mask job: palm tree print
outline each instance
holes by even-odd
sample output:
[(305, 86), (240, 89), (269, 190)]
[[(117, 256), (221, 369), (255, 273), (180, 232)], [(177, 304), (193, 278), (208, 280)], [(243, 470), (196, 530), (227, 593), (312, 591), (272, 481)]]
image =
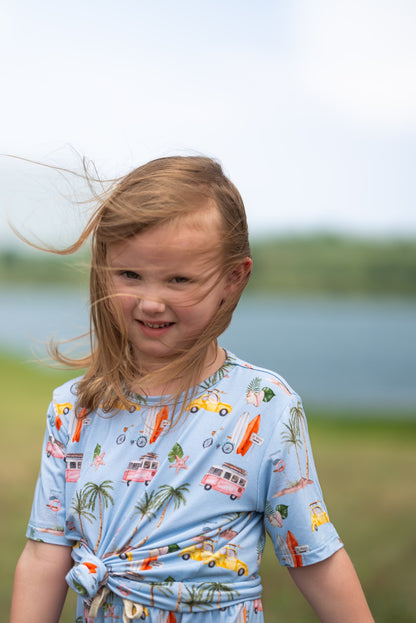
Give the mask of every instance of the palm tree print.
[(265, 546), (265, 535), (261, 534), (256, 546), (257, 556), (257, 564), (260, 565), (262, 557), (264, 552)]
[(239, 592), (234, 590), (227, 584), (219, 582), (208, 582), (201, 584), (201, 588), (203, 587), (207, 592), (207, 600), (211, 602), (215, 599), (215, 593), (218, 593), (217, 608), (220, 609), (221, 607), (221, 598), (222, 594), (226, 596), (227, 600), (231, 600), (240, 594)]
[(188, 596), (182, 600), (182, 604), (183, 603), (189, 606), (189, 612), (192, 612), (194, 606), (199, 606), (201, 610), (202, 610), (209, 605), (209, 600), (204, 597), (205, 589), (200, 586), (194, 584), (190, 586), (192, 587), (185, 586)]
[(200, 386), (201, 389), (206, 391), (210, 389), (211, 387), (215, 385), (226, 376), (227, 376), (229, 372), (236, 364), (232, 361), (227, 354), (227, 358), (222, 367), (218, 370), (210, 377), (203, 383)]
[(102, 513), (103, 509), (107, 508), (110, 503), (114, 505), (114, 501), (108, 490), (114, 488), (111, 480), (107, 480), (98, 485), (98, 484), (90, 482), (86, 484), (83, 490), (85, 498), (89, 497), (87, 505), (90, 510), (94, 511), (98, 499), (99, 509), (99, 529), (97, 541), (94, 550), (94, 554), (96, 554), (101, 540), (102, 530)]
[(290, 450), (292, 446), (294, 446), (296, 453), (297, 460), (299, 469), (300, 477), (302, 477), (302, 473), (299, 455), (298, 450), (298, 446), (302, 446), (302, 441), (299, 435), (299, 421), (296, 415), (291, 412), (291, 416), (288, 424), (285, 423), (284, 425), (287, 430), (282, 432), (282, 438), (286, 447)]
[[(186, 483), (176, 488), (169, 485), (161, 485), (157, 493), (152, 492), (149, 496), (145, 491), (145, 498), (138, 502), (135, 507), (136, 511), (141, 514), (141, 516), (132, 536), (129, 540), (118, 553), (123, 553), (128, 549), (134, 535), (137, 531), (138, 525), (145, 515), (150, 522), (155, 516), (155, 511), (159, 511), (164, 506), (160, 517), (157, 524), (154, 529), (159, 528), (165, 516), (168, 507), (171, 501), (174, 500), (174, 508), (177, 509), (182, 505), (186, 505), (186, 500), (184, 493), (188, 493), (189, 483)], [(150, 533), (137, 544), (133, 549), (138, 549), (144, 545), (151, 535)]]
[(167, 595), (171, 595), (173, 594), (173, 590), (169, 587), (169, 583), (165, 582), (151, 582), (150, 585), (150, 599), (151, 601), (150, 606), (153, 607), (154, 605), (154, 589), (158, 590), (161, 594)]
[(175, 607), (175, 612), (179, 610), (181, 599), (182, 586), (182, 582), (180, 581), (179, 580), (178, 585), (177, 599)]
[[(175, 607), (174, 611), (176, 612), (179, 611), (181, 599), (182, 586), (182, 582), (180, 580), (178, 583), (177, 594), (177, 598)], [(174, 583), (175, 581), (173, 577), (172, 576), (168, 576), (164, 581), (165, 586), (171, 587)], [(167, 621), (171, 620), (168, 617)]]
[(156, 495), (155, 502), (156, 509), (159, 511), (162, 507), (164, 505), (160, 518), (155, 528), (156, 530), (160, 526), (163, 520), (170, 502), (173, 500), (175, 510), (179, 508), (181, 504), (186, 505), (186, 499), (183, 493), (187, 493), (189, 488), (189, 483), (185, 483), (176, 488), (175, 488), (170, 485), (161, 485)]
[[(149, 522), (155, 517), (155, 513), (152, 511), (155, 507), (154, 491), (153, 490), (149, 496), (147, 492), (144, 492), (144, 496), (137, 503), (134, 508), (134, 515), (139, 514), (140, 516), (139, 520), (136, 525), (130, 538), (124, 545), (119, 553), (123, 553), (130, 545), (132, 541), (138, 530), (138, 527), (143, 518), (147, 518)], [(143, 546), (146, 542), (150, 536), (150, 532), (146, 537), (139, 542), (135, 547), (137, 548)]]
[(303, 440), (303, 445), (305, 450), (306, 462), (306, 478), (309, 479), (309, 458), (306, 440), (305, 434), (305, 430), (304, 425), (306, 421), (306, 417), (301, 404), (298, 400), (297, 406), (290, 409), (290, 413), (297, 421), (301, 428)]
[(81, 492), (77, 491), (73, 499), (71, 509), (77, 514), (79, 519), (80, 529), (83, 539), (87, 541), (84, 531), (82, 521), (82, 517), (91, 523), (95, 519), (95, 515), (88, 510), (88, 503), (85, 494), (83, 495)]
[[(296, 407), (292, 407), (290, 411), (290, 416), (289, 423), (284, 425), (287, 430), (282, 432), (281, 435), (286, 448), (287, 446), (289, 451), (293, 445), (294, 446), (300, 475), (299, 481), (277, 492), (273, 497), (279, 497), (287, 494), (294, 493), (300, 489), (312, 484), (313, 482), (309, 477), (309, 459), (303, 425), (304, 415), (300, 402)], [(304, 446), (306, 459), (306, 477), (303, 476), (299, 454), (298, 447), (301, 447)], [(303, 441), (300, 436), (300, 428), (302, 429)], [(281, 519), (285, 518), (281, 512)]]

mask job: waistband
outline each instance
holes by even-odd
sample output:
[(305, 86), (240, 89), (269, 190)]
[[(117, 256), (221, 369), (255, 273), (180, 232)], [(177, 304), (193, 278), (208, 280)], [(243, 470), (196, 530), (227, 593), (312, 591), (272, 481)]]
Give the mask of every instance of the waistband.
[(219, 603), (229, 606), (245, 601), (255, 600), (261, 597), (262, 589), (259, 576), (253, 575), (236, 582), (220, 581), (215, 576), (211, 582), (207, 577), (194, 577), (189, 581), (177, 581), (168, 575), (164, 581), (150, 581), (142, 575), (132, 570), (127, 561), (114, 554), (102, 559), (91, 551), (85, 542), (81, 541), (72, 549), (72, 557), (75, 564), (66, 576), (67, 584), (89, 604), (89, 618), (94, 618), (99, 608), (103, 606), (109, 593), (113, 593), (121, 598), (124, 604), (123, 623), (139, 618), (148, 607), (153, 607), (174, 612), (188, 612), (190, 602), (194, 612), (204, 612), (217, 609)]

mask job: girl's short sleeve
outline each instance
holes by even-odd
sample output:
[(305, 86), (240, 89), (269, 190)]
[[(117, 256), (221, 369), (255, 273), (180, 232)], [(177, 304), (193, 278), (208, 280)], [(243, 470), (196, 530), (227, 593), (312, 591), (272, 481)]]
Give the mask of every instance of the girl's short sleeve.
[(326, 559), (342, 547), (342, 543), (330, 520), (324, 501), (313, 458), (305, 414), (299, 397), (291, 395), (280, 417), (274, 424), (269, 444), (265, 453), (263, 467), (260, 474), (259, 491), (261, 496), (260, 505), (264, 511), (266, 529), (272, 541), (277, 556), (281, 565), (293, 567), (310, 565)]
[(65, 460), (68, 437), (68, 424), (65, 412), (65, 406), (61, 409), (62, 413), (58, 412), (61, 405), (57, 405), (52, 400), (47, 413), (47, 421), (45, 434), (43, 442), (40, 472), (37, 480), (31, 514), (26, 534), (28, 538), (53, 544), (72, 546), (73, 542), (68, 539), (65, 534), (65, 473), (66, 465)]

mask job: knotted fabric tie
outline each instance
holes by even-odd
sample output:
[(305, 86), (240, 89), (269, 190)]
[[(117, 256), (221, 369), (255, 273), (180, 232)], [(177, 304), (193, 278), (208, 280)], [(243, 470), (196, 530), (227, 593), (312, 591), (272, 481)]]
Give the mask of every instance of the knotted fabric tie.
[[(137, 604), (125, 598), (123, 600), (123, 623), (128, 623), (133, 620), (140, 618), (145, 610), (144, 606), (140, 604)], [(106, 586), (102, 586), (92, 601), (89, 611), (89, 617), (94, 619), (97, 615), (98, 611), (105, 603), (110, 590)]]
[(73, 566), (66, 576), (66, 580), (68, 584), (75, 592), (84, 597), (91, 599), (95, 597), (100, 587), (106, 583), (108, 576), (108, 571), (102, 560), (96, 556), (80, 543), (76, 556), (73, 556), (78, 563)]
[[(105, 603), (110, 590), (106, 585), (108, 577), (108, 571), (103, 561), (92, 553), (87, 547), (81, 543), (74, 557), (78, 562), (73, 566), (66, 576), (66, 580), (69, 586), (77, 593), (83, 597), (92, 600), (89, 609), (89, 618), (96, 618), (98, 611)], [(139, 604), (127, 599), (123, 598), (123, 623), (127, 623), (140, 617), (145, 610), (143, 605)]]
[[(192, 591), (195, 584), (206, 582), (206, 577), (197, 578), (193, 576), (187, 581), (161, 581), (160, 573), (151, 566), (151, 562), (158, 560), (159, 566), (166, 564), (164, 575), (177, 563), (176, 556), (181, 557), (183, 553), (177, 545), (173, 549), (167, 546), (146, 550), (138, 548), (132, 551), (132, 561), (118, 552), (103, 552), (102, 556), (93, 553), (86, 541), (82, 540), (72, 549), (72, 557), (75, 564), (66, 577), (67, 584), (85, 600), (85, 607), (89, 607), (89, 615), (91, 619), (96, 617), (99, 609), (109, 600), (109, 593), (116, 595), (123, 601), (123, 623), (127, 623), (141, 617), (147, 618), (149, 607), (155, 607), (165, 611), (188, 612), (190, 608), (186, 593), (193, 595)], [(207, 604), (205, 600), (192, 605), (193, 612), (202, 612), (216, 609), (226, 601), (228, 607), (241, 602), (260, 598), (262, 589), (259, 576), (255, 574), (246, 577), (236, 573), (235, 581), (227, 582), (224, 591), (215, 591), (219, 594)], [(154, 586), (166, 584), (166, 591), (159, 591), (156, 602), (153, 597)]]

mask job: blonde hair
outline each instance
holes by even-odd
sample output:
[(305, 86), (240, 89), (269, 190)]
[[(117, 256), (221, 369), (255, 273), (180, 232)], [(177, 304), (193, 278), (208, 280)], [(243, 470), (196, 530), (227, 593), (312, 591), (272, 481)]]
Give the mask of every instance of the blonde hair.
[[(91, 353), (82, 359), (72, 359), (62, 354), (56, 344), (51, 344), (50, 351), (54, 359), (72, 368), (88, 368), (77, 388), (77, 413), (84, 415), (100, 406), (107, 412), (129, 404), (126, 389), (137, 376), (139, 362), (134, 359), (121, 314), (112, 300), (107, 257), (108, 248), (111, 244), (125, 240), (147, 229), (191, 215), (197, 215), (205, 206), (215, 205), (219, 214), (221, 245), (222, 275), (230, 273), (246, 258), (251, 256), (248, 238), (248, 229), (243, 201), (237, 189), (224, 174), (220, 164), (209, 158), (197, 156), (176, 156), (157, 159), (137, 168), (114, 183), (109, 192), (103, 198), (76, 242), (58, 253), (74, 253), (91, 237), (92, 254), (90, 279), (91, 327)], [(201, 372), (209, 347), (228, 326), (235, 308), (249, 278), (249, 270), (240, 279), (234, 294), (226, 298), (209, 324), (189, 349), (179, 354), (176, 360), (151, 373), (145, 373), (141, 380), (144, 386), (149, 387), (177, 379), (177, 390), (173, 397), (176, 405), (182, 393), (189, 397), (193, 384)]]

